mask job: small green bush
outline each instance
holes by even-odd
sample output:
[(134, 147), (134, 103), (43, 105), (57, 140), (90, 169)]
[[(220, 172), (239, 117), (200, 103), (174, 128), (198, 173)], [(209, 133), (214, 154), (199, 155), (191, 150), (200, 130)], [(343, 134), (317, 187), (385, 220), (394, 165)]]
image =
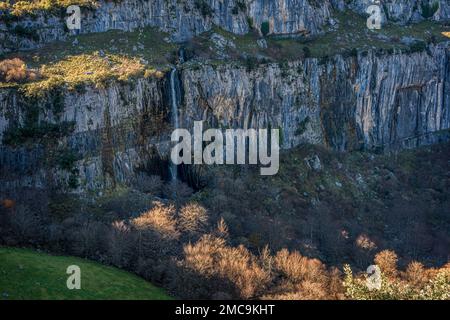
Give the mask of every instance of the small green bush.
[(423, 3), (421, 4), (422, 16), (427, 19), (432, 17), (437, 11), (439, 8), (439, 2), (435, 2), (431, 4), (429, 3)]
[(308, 58), (311, 57), (311, 51), (309, 47), (303, 47), (302, 51), (303, 49), (303, 52), (304, 58)]
[(195, 3), (195, 5), (196, 9), (200, 11), (203, 17), (210, 17), (215, 12), (205, 0), (196, 0)]
[(264, 35), (262, 36), (267, 36), (270, 32), (270, 25), (268, 21), (264, 21), (263, 23), (262, 21), (261, 28), (261, 33)]

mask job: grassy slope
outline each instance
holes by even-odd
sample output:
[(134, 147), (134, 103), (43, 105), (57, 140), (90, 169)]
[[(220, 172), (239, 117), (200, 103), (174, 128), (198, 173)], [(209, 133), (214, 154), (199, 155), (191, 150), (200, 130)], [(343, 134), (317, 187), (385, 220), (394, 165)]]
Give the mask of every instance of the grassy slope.
[[(162, 289), (158, 288), (134, 275), (121, 270), (78, 258), (63, 256), (52, 256), (26, 249), (6, 248), (0, 247), (0, 299), (123, 299), (149, 299), (153, 300), (170, 299)], [(81, 270), (81, 290), (68, 290), (66, 286), (67, 277), (66, 270), (69, 265), (78, 265)]]

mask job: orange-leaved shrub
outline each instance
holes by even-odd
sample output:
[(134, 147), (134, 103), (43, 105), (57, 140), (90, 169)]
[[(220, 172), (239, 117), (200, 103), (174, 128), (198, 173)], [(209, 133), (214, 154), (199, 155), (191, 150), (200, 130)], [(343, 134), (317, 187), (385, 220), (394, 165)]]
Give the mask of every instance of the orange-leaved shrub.
[(253, 255), (243, 246), (233, 247), (227, 245), (224, 239), (210, 235), (204, 235), (197, 243), (186, 245), (184, 249), (185, 257), (183, 263), (185, 267), (207, 278), (215, 278), (231, 285), (233, 292), (229, 292), (230, 295), (239, 298), (247, 299), (256, 297), (263, 293), (270, 281), (270, 274), (260, 266), (255, 256)]
[(206, 209), (202, 206), (197, 203), (189, 203), (182, 207), (180, 211), (178, 219), (179, 221), (179, 226), (182, 231), (190, 233), (195, 233), (205, 231), (208, 224), (208, 214)]
[(5, 82), (21, 82), (36, 80), (39, 76), (38, 72), (34, 70), (28, 69), (24, 61), (18, 58), (11, 59), (7, 59), (0, 62), (0, 81)]
[(384, 250), (376, 254), (374, 261), (376, 265), (378, 265), (382, 272), (388, 277), (395, 277), (397, 274), (397, 263), (398, 259), (397, 255), (394, 251), (388, 250)]
[(154, 202), (155, 206), (148, 211), (142, 214), (138, 217), (133, 219), (132, 222), (133, 226), (138, 230), (143, 231), (152, 231), (157, 233), (161, 238), (170, 239), (174, 239), (179, 237), (179, 231), (177, 230), (175, 216), (175, 208), (172, 206), (165, 206), (159, 202)]

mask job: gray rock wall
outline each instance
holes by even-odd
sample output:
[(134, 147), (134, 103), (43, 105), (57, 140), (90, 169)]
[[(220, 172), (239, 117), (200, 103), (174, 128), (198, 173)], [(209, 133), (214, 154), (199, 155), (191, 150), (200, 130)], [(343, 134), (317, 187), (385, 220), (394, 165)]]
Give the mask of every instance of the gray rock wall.
[[(97, 9), (82, 8), (81, 33), (103, 32), (114, 29), (129, 31), (142, 27), (151, 26), (170, 33), (173, 41), (183, 41), (195, 35), (211, 29), (214, 24), (235, 34), (246, 34), (251, 26), (260, 31), (262, 23), (268, 22), (271, 34), (294, 34), (301, 33), (318, 34), (326, 28), (333, 13), (333, 9), (342, 10), (349, 9), (363, 15), (372, 0), (356, 0), (350, 1), (336, 0), (221, 0), (138, 0), (106, 1), (101, 0)], [(37, 13), (34, 17), (21, 18), (19, 22), (0, 22), (0, 53), (35, 48), (49, 42), (65, 39), (75, 31), (65, 30), (65, 19), (63, 10), (57, 15), (46, 12)], [(383, 0), (382, 9), (389, 21), (400, 23), (416, 22), (424, 19), (425, 8), (432, 8), (435, 2), (439, 7), (430, 18), (436, 20), (450, 20), (450, 3), (446, 0)], [(27, 35), (13, 31), (18, 27), (31, 29), (32, 34)]]
[[(251, 71), (240, 65), (214, 66), (207, 64), (193, 66), (190, 61), (182, 67), (179, 78), (182, 94), (179, 110), (180, 127), (191, 129), (194, 120), (205, 120), (210, 127), (259, 128), (281, 128), (283, 148), (291, 148), (303, 143), (319, 144), (336, 150), (413, 147), (449, 138), (450, 120), (450, 74), (448, 45), (443, 44), (418, 53), (381, 55), (371, 52), (353, 57), (336, 56), (326, 61), (312, 58), (286, 64), (262, 65)], [(6, 190), (20, 186), (44, 186), (54, 185), (66, 188), (75, 174), (79, 185), (75, 191), (97, 190), (119, 183), (131, 183), (139, 167), (155, 157), (168, 157), (171, 128), (170, 104), (167, 77), (162, 79), (140, 79), (130, 84), (111, 83), (106, 89), (85, 88), (82, 92), (62, 92), (63, 109), (58, 113), (50, 110), (45, 99), (36, 101), (31, 106), (37, 107), (40, 123), (73, 123), (73, 130), (59, 137), (39, 136), (37, 140), (29, 139), (17, 145), (0, 145), (0, 174), (1, 188)], [(24, 125), (29, 117), (30, 105), (18, 91), (3, 88), (0, 92), (0, 136), (11, 130)], [(61, 165), (61, 155), (75, 153), (76, 158), (71, 168)]]

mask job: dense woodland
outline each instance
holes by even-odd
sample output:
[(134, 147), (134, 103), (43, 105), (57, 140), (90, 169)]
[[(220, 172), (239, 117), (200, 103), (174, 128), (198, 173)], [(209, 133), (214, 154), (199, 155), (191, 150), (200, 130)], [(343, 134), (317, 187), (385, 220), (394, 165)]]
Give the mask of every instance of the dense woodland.
[[(211, 182), (195, 193), (187, 184), (165, 182), (156, 176), (149, 176), (143, 172), (136, 184), (139, 190), (121, 187), (111, 194), (95, 200), (33, 190), (22, 190), (22, 197), (16, 201), (5, 199), (1, 210), (1, 243), (10, 246), (25, 246), (92, 259), (131, 271), (165, 288), (175, 297), (186, 298), (229, 299), (419, 299), (423, 298), (448, 299), (449, 278), (448, 250), (449, 206), (448, 145), (384, 155), (356, 152), (349, 155), (338, 154), (314, 147), (305, 147), (283, 154), (280, 176), (268, 178), (259, 177), (257, 168), (213, 169), (214, 179), (207, 170), (197, 170), (197, 174)], [(366, 268), (374, 263), (382, 269), (384, 287), (377, 291), (370, 291), (365, 284)], [(304, 159), (313, 151), (321, 160), (321, 168), (312, 169)], [(366, 180), (365, 195), (354, 189), (356, 171)], [(329, 179), (340, 181), (346, 187), (338, 188), (325, 182)], [(304, 181), (293, 182), (293, 175)]]

